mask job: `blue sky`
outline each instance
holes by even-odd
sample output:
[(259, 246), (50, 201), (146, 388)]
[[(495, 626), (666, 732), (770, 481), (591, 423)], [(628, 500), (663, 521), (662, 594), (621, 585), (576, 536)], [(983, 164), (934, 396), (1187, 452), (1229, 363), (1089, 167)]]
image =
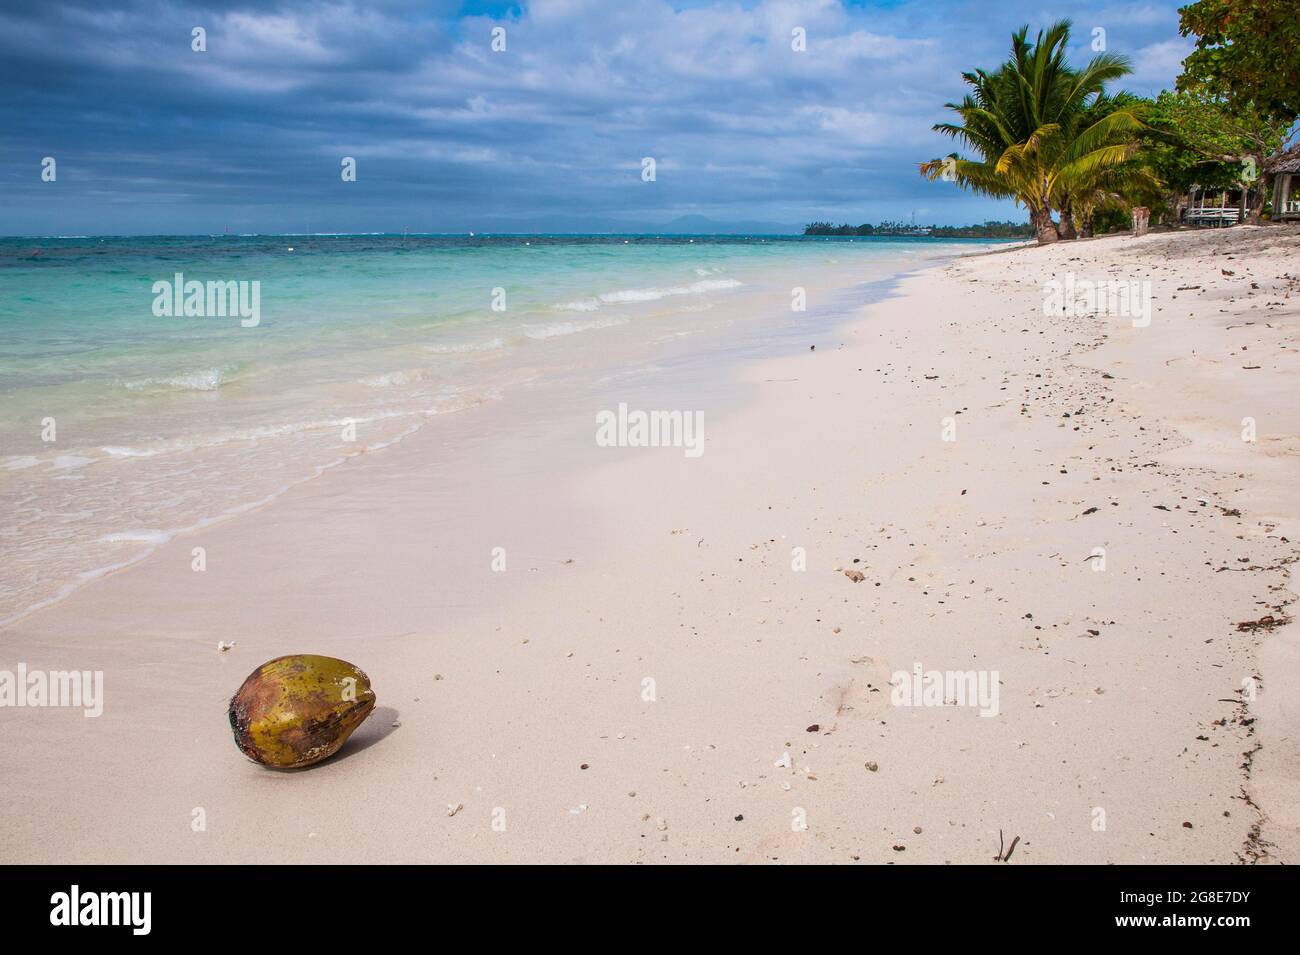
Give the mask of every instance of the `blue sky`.
[[(14, 235), (327, 231), (515, 231), (650, 230), (689, 214), (731, 224), (904, 219), (951, 224), (1024, 216), (1017, 207), (920, 180), (915, 164), (952, 148), (929, 128), (962, 93), (961, 71), (1000, 62), (1015, 28), (1070, 17), (1076, 25), (1072, 60), (1090, 57), (1093, 28), (1104, 28), (1107, 48), (1134, 59), (1128, 90), (1146, 94), (1171, 85), (1190, 43), (1177, 35), (1177, 2), (993, 2), (966, 0), (667, 2), (660, 0), (538, 0), (515, 3), (396, 2), (234, 3), (5, 1), (0, 18), (0, 233)], [(357, 182), (342, 182), (339, 164), (346, 155), (357, 160)], [(642, 157), (656, 158), (656, 182), (642, 182)], [(57, 181), (41, 182), (41, 161), (56, 159)], [(206, 30), (206, 53), (190, 49), (194, 27)], [(806, 31), (807, 51), (791, 50), (791, 30)], [(504, 27), (506, 50), (491, 50), (493, 27)]]

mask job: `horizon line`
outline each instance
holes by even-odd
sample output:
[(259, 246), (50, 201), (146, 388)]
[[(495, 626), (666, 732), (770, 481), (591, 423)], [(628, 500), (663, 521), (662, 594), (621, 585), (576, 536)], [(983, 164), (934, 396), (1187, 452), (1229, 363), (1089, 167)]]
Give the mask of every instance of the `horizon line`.
[[(418, 237), (499, 238), (530, 237), (676, 237), (709, 238), (718, 236), (767, 238), (872, 238), (872, 235), (824, 235), (801, 232), (757, 232), (753, 231), (677, 232), (666, 231), (644, 232), (558, 231), (532, 232), (378, 232), (254, 232), (246, 233), (170, 232), (71, 234), (0, 234), (0, 241), (16, 239), (52, 239), (75, 240), (141, 238), (273, 238)], [(960, 229), (983, 227), (987, 221), (963, 225), (943, 226), (932, 223), (924, 225), (907, 225), (907, 229)], [(900, 235), (893, 237), (922, 238), (926, 235)]]

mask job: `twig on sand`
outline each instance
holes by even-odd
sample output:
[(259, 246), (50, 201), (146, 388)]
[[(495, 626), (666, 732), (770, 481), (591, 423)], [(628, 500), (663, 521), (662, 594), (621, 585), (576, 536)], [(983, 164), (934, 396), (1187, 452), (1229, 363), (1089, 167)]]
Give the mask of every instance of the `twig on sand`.
[(995, 861), (1004, 862), (1008, 862), (1017, 845), (1020, 840), (1020, 835), (1014, 837), (1009, 847), (1006, 848), (1005, 855), (1003, 851), (1004, 843), (1004, 838), (1003, 831), (999, 828), (999, 837), (1000, 843), (998, 856), (995, 856)]
[(1008, 862), (1017, 845), (1020, 840), (1020, 836), (1018, 834), (1012, 841), (1002, 861), (1004, 862)]

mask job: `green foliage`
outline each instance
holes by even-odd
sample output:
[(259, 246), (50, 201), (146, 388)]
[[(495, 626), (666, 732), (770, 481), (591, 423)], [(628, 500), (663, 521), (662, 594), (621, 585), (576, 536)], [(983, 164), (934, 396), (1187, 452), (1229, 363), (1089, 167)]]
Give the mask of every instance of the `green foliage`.
[(1246, 104), (1232, 102), (1203, 88), (1195, 87), (1177, 92), (1163, 91), (1156, 99), (1148, 124), (1166, 134), (1168, 139), (1204, 159), (1222, 163), (1240, 163), (1253, 157), (1259, 160), (1283, 148), (1291, 120), (1264, 113)]
[(1163, 91), (1156, 101), (1150, 101), (1146, 121), (1149, 127), (1141, 136), (1141, 159), (1171, 193), (1186, 193), (1194, 186), (1209, 188), (1224, 188), (1234, 185), (1241, 176), (1241, 162), (1208, 157), (1202, 150), (1192, 147), (1183, 136), (1175, 113), (1169, 109), (1169, 93)]
[(1110, 233), (1128, 231), (1131, 227), (1131, 211), (1123, 205), (1118, 203), (1108, 203), (1097, 208), (1093, 215), (1093, 232), (1098, 235), (1104, 235)]
[(1158, 176), (1140, 154), (1141, 137), (1148, 131), (1144, 121), (1150, 110), (1150, 102), (1123, 92), (1111, 96), (1102, 93), (1090, 104), (1080, 120), (1085, 128), (1102, 127), (1107, 119), (1116, 113), (1131, 116), (1137, 124), (1135, 140), (1112, 146), (1112, 150), (1123, 149), (1123, 160), (1112, 164), (1079, 166), (1067, 171), (1059, 201), (1063, 214), (1072, 218), (1083, 234), (1092, 234), (1096, 227), (1095, 218), (1099, 209), (1112, 210), (1125, 218), (1133, 205), (1157, 206), (1162, 196), (1162, 186)]
[(962, 75), (971, 90), (959, 104), (947, 104), (960, 118), (960, 122), (940, 123), (933, 128), (968, 146), (979, 158), (967, 159), (955, 154), (921, 164), (920, 173), (929, 179), (950, 178), (965, 188), (1000, 197), (1012, 197), (1027, 207), (1042, 241), (1057, 238), (1051, 210), (1071, 211), (1076, 204), (1089, 210), (1112, 191), (1147, 177), (1146, 168), (1132, 162), (1143, 125), (1139, 117), (1139, 102), (1134, 97), (1109, 95), (1105, 86), (1131, 72), (1126, 58), (1109, 54), (1097, 55), (1081, 69), (1071, 68), (1064, 59), (1072, 25), (1066, 19), (1041, 32), (1030, 43), (1026, 26), (1013, 35), (1011, 57), (995, 71), (978, 70)]
[[(1176, 92), (1162, 92), (1153, 102), (1106, 88), (1130, 71), (1126, 59), (1102, 53), (1077, 70), (1064, 60), (1070, 36), (1070, 21), (1057, 22), (1030, 42), (1026, 26), (1013, 35), (1010, 58), (995, 69), (962, 73), (969, 90), (960, 104), (946, 104), (959, 118), (933, 127), (968, 148), (968, 157), (955, 152), (919, 165), (923, 177), (955, 181), (961, 187), (1024, 204), (1040, 241), (1126, 226), (1132, 206), (1147, 206), (1157, 213), (1175, 206), (1190, 187), (1218, 188), (1254, 186), (1252, 217), (1258, 217), (1267, 192), (1267, 177), (1300, 113), (1300, 0), (1195, 0), (1180, 10), (1180, 33), (1196, 36), (1196, 49), (1185, 61)], [(1060, 227), (1052, 219), (1059, 210)]]
[(1300, 7), (1295, 0), (1197, 0), (1180, 9), (1180, 34), (1197, 36), (1196, 49), (1185, 59), (1177, 87), (1182, 91), (1199, 88), (1230, 103), (1234, 110), (1243, 108), (1290, 123), (1300, 116)]
[(864, 224), (856, 227), (845, 224), (837, 226), (829, 222), (811, 222), (805, 228), (804, 235), (835, 236), (899, 236), (924, 234), (933, 238), (1028, 238), (1034, 235), (1033, 225), (1023, 222), (1001, 221), (987, 221), (983, 224), (957, 227), (932, 225), (919, 227), (909, 224), (885, 220), (880, 225)]
[(1185, 193), (1192, 185), (1211, 188), (1238, 186), (1255, 187), (1255, 198), (1250, 210), (1251, 218), (1258, 218), (1266, 196), (1268, 159), (1283, 150), (1290, 121), (1265, 114), (1245, 102), (1232, 103), (1225, 97), (1213, 94), (1202, 86), (1177, 92), (1162, 91), (1153, 105), (1149, 119), (1152, 134), (1147, 159), (1171, 188)]

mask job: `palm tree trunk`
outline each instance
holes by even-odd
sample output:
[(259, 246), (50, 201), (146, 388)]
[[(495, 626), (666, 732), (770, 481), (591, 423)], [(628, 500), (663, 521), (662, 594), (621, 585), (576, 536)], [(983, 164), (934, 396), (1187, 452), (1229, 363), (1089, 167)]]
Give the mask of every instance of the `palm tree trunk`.
[(1063, 205), (1060, 211), (1060, 218), (1059, 233), (1061, 239), (1068, 240), (1073, 240), (1078, 238), (1078, 233), (1075, 227), (1073, 209), (1069, 203)]
[(1082, 215), (1079, 225), (1078, 233), (1080, 238), (1091, 238), (1094, 234), (1094, 221), (1095, 209), (1089, 208)]
[(1031, 209), (1031, 222), (1035, 229), (1038, 244), (1046, 244), (1058, 241), (1060, 237), (1056, 224), (1052, 221), (1050, 208)]

